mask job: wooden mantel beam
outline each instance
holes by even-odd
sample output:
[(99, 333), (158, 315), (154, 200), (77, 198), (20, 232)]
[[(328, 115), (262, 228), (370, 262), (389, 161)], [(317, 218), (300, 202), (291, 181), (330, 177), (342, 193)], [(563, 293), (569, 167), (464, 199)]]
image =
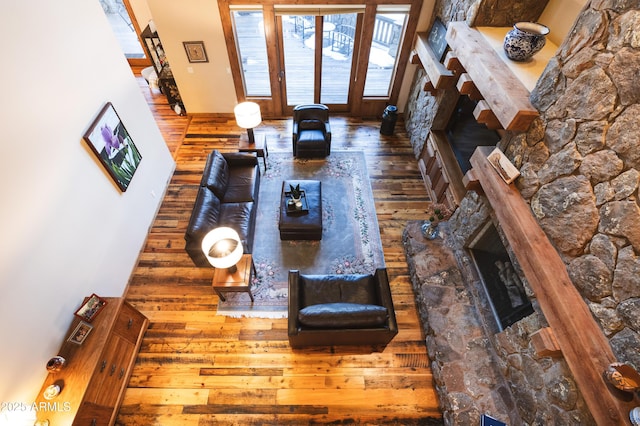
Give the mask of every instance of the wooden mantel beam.
[(487, 159), (494, 147), (477, 147), (470, 160), (474, 172), (495, 212), (498, 221), (506, 236), (551, 328), (564, 357), (596, 423), (600, 425), (630, 425), (628, 414), (635, 404), (616, 398), (601, 375), (616, 359), (607, 339), (593, 317), (588, 307), (570, 279), (564, 263), (532, 214), (530, 208), (513, 184), (507, 185), (493, 168)]
[(449, 23), (446, 36), (446, 40), (460, 62), (502, 125), (504, 129), (518, 131), (526, 131), (532, 122), (539, 114), (529, 101), (530, 93), (477, 30), (468, 26), (465, 21)]

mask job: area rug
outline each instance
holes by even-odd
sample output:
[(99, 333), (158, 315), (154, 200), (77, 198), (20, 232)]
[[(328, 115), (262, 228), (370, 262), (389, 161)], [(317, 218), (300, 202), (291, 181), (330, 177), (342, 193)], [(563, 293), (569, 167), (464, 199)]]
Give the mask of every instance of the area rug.
[[(373, 273), (377, 267), (384, 267), (384, 260), (373, 196), (367, 170), (364, 153), (360, 151), (333, 152), (325, 159), (296, 159), (289, 153), (271, 153), (268, 157), (268, 169), (262, 173), (253, 254), (257, 273), (252, 282), (253, 304), (247, 293), (229, 293), (225, 302), (219, 301), (218, 314), (235, 317), (263, 317), (270, 318), (287, 317), (288, 271), (295, 268), (306, 274), (328, 274)], [(322, 240), (318, 241), (280, 241), (278, 226), (281, 190), (283, 180), (320, 180), (322, 187), (323, 224)]]

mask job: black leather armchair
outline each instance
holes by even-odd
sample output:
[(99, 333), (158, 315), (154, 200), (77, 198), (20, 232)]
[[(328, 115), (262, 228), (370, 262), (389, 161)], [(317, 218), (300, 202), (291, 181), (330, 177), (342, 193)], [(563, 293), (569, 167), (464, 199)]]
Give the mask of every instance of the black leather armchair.
[(291, 347), (298, 348), (309, 346), (350, 345), (386, 345), (398, 333), (398, 329), (386, 269), (378, 268), (374, 274), (316, 275), (305, 275), (296, 270), (289, 271), (288, 337)]
[(300, 157), (325, 157), (330, 154), (331, 142), (331, 131), (328, 114), (329, 110), (326, 105), (318, 104), (306, 104), (296, 106), (293, 111), (293, 133), (292, 137), (293, 145), (293, 155)]

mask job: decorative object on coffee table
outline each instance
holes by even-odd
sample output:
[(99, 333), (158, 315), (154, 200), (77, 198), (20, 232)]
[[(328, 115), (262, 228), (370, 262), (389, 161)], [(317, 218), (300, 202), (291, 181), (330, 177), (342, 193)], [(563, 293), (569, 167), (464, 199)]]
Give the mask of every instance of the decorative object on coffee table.
[(202, 249), (205, 256), (214, 268), (219, 269), (227, 269), (229, 273), (235, 273), (237, 269), (236, 265), (242, 257), (243, 253), (243, 246), (239, 235), (234, 229), (227, 227), (218, 227), (206, 234), (202, 241)]
[(284, 193), (287, 198), (286, 207), (286, 213), (290, 215), (295, 214), (305, 214), (309, 212), (309, 206), (304, 190), (300, 188), (299, 182), (297, 185), (289, 184), (289, 191)]

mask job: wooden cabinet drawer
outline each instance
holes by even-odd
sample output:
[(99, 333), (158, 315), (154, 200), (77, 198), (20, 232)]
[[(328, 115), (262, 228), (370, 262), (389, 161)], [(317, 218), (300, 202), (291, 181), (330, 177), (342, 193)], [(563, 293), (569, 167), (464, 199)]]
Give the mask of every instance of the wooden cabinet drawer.
[(105, 349), (97, 367), (90, 385), (87, 390), (85, 400), (88, 402), (97, 404), (101, 406), (115, 406), (124, 383), (128, 375), (129, 364), (135, 350), (135, 346), (127, 340), (116, 335), (112, 335), (106, 344)]
[(108, 407), (96, 405), (95, 403), (89, 403), (87, 402), (82, 404), (75, 417), (73, 424), (73, 426), (109, 426), (113, 412), (113, 407)]
[(126, 302), (122, 304), (122, 308), (115, 322), (114, 331), (117, 334), (133, 343), (135, 343), (138, 339), (140, 331), (145, 324), (146, 318), (138, 311)]

